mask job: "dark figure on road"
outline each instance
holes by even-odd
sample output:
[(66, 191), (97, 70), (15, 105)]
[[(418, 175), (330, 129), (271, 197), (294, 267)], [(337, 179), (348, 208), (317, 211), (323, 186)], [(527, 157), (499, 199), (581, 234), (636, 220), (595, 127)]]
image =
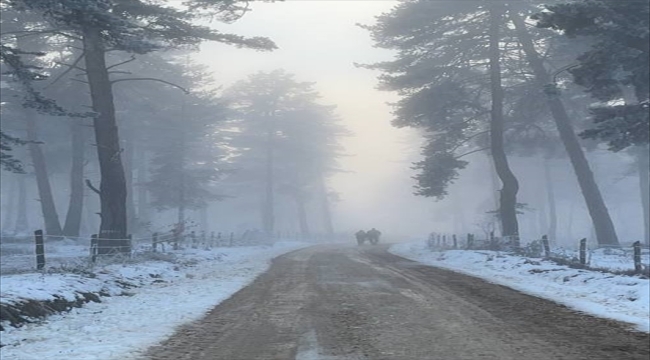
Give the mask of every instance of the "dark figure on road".
[(367, 231), (366, 235), (371, 244), (376, 245), (378, 242), (379, 244), (379, 240), (381, 233), (381, 232), (374, 228), (370, 229), (372, 230)]
[(363, 244), (367, 238), (367, 235), (365, 231), (364, 230), (360, 230), (355, 234), (357, 241), (358, 245), (363, 245)]

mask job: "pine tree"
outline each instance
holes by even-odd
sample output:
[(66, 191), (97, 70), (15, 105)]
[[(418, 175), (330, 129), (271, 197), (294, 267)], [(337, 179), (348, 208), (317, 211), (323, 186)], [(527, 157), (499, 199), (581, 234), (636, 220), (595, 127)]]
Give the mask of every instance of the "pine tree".
[(166, 2), (92, 0), (88, 1), (66, 0), (53, 2), (48, 0), (13, 0), (8, 2), (10, 7), (19, 11), (30, 11), (43, 17), (50, 25), (50, 29), (38, 30), (33, 33), (53, 33), (81, 40), (83, 49), (83, 58), (91, 95), (92, 107), (95, 114), (94, 127), (101, 177), (98, 192), (101, 200), (100, 251), (105, 254), (117, 251), (128, 251), (125, 241), (115, 241), (111, 239), (126, 239), (127, 232), (126, 181), (122, 161), (112, 86), (118, 80), (111, 80), (108, 69), (110, 65), (106, 63), (106, 51), (116, 50), (137, 54), (143, 54), (167, 47), (186, 44), (195, 45), (204, 39), (261, 50), (274, 49), (274, 44), (265, 38), (247, 38), (230, 34), (224, 34), (203, 26), (195, 25), (191, 22), (201, 16), (210, 15), (222, 21), (233, 21), (246, 10), (236, 1), (192, 1), (184, 3), (185, 8), (179, 9)]
[[(633, 145), (642, 146), (650, 143), (650, 105), (649, 100), (650, 82), (650, 3), (645, 0), (599, 0), (585, 1), (584, 0), (546, 6), (546, 11), (535, 15), (539, 26), (563, 31), (565, 35), (571, 38), (585, 38), (593, 41), (591, 48), (577, 57), (577, 64), (568, 70), (573, 76), (575, 82), (584, 87), (587, 92), (603, 103), (592, 110), (592, 117), (596, 127), (585, 131), (580, 135), (586, 138), (598, 139), (609, 144), (610, 150), (617, 151)], [(613, 100), (623, 100), (625, 104), (615, 105), (606, 103)]]

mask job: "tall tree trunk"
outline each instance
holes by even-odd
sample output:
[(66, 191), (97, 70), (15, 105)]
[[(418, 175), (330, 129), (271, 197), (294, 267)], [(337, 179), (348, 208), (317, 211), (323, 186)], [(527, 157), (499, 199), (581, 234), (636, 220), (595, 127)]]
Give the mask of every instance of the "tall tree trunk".
[(98, 221), (100, 218), (99, 214), (97, 213), (98, 205), (96, 201), (97, 198), (95, 193), (90, 192), (86, 192), (86, 195), (84, 196), (83, 217), (82, 225), (84, 228), (84, 234), (90, 234), (95, 233), (99, 227)]
[(148, 173), (146, 157), (146, 152), (142, 146), (136, 147), (137, 169), (137, 218), (141, 224), (147, 224), (150, 220), (150, 210), (148, 200), (148, 191), (145, 185), (148, 180)]
[(493, 208), (489, 210), (493, 210), (496, 211), (495, 215), (490, 217), (490, 226), (492, 230), (499, 233), (503, 233), (501, 222), (496, 220), (500, 217), (498, 216), (499, 202), (499, 197), (500, 191), (499, 187), (500, 183), (497, 173), (494, 167), (494, 161), (489, 151), (486, 152), (488, 163), (488, 170), (490, 174), (491, 185), (490, 192)]
[(546, 194), (547, 196), (549, 224), (548, 231), (548, 238), (551, 243), (556, 243), (557, 239), (557, 213), (554, 190), (554, 186), (552, 178), (550, 165), (548, 159), (544, 159), (544, 176), (546, 187)]
[[(560, 136), (571, 161), (596, 232), (599, 245), (619, 245), (615, 229), (607, 208), (584, 153), (581, 147), (565, 108), (561, 100), (556, 93), (553, 82), (533, 44), (532, 39), (521, 16), (514, 9), (510, 11), (511, 19), (515, 26), (519, 40), (533, 71), (540, 90), (544, 89), (547, 103), (550, 109)], [(552, 89), (546, 88), (551, 85)]]
[(548, 202), (546, 194), (546, 183), (544, 175), (544, 163), (546, 160), (545, 158), (541, 158), (540, 164), (538, 164), (542, 166), (537, 166), (537, 169), (541, 169), (541, 173), (536, 176), (537, 181), (536, 185), (539, 191), (535, 191), (536, 198), (536, 202), (538, 205), (538, 226), (541, 232), (534, 236), (548, 235), (549, 224), (548, 217), (548, 213), (547, 204)]
[(489, 52), (490, 60), (490, 71), (492, 103), (490, 129), (490, 147), (496, 171), (503, 185), (500, 192), (499, 211), (503, 236), (518, 236), (519, 232), (516, 214), (517, 194), (519, 186), (516, 178), (510, 169), (505, 151), (503, 138), (504, 126), (503, 108), (504, 94), (501, 82), (500, 55), (499, 43), (500, 39), (500, 30), (504, 9), (500, 4), (493, 4), (490, 8)]
[(133, 129), (129, 129), (124, 136), (124, 150), (125, 156), (124, 161), (125, 177), (127, 192), (126, 205), (127, 221), (130, 226), (132, 232), (138, 232), (138, 220), (136, 214), (134, 199), (133, 173), (134, 159), (134, 149), (135, 145), (134, 138)]
[(465, 218), (463, 208), (464, 200), (462, 197), (462, 193), (458, 193), (450, 199), (451, 201), (450, 207), (452, 212), (454, 233), (457, 234), (462, 234), (466, 232), (467, 228), (465, 222)]
[(641, 203), (643, 212), (644, 226), (644, 240), (646, 245), (650, 246), (650, 183), (649, 179), (650, 159), (650, 155), (648, 152), (648, 146), (640, 146), (635, 149), (637, 153), (637, 158), (636, 160), (638, 168), (639, 181), (641, 198)]
[(63, 231), (64, 235), (77, 237), (80, 233), (81, 222), (83, 210), (84, 185), (83, 181), (84, 171), (83, 173), (84, 161), (85, 139), (83, 125), (74, 122), (71, 123), (72, 149), (72, 163), (70, 175), (70, 186), (71, 190), (70, 195), (69, 204)]
[(45, 226), (45, 232), (49, 235), (61, 235), (62, 231), (57, 213), (47, 170), (46, 161), (40, 144), (34, 143), (38, 141), (38, 133), (34, 116), (31, 112), (26, 115), (27, 134), (28, 140), (33, 141), (29, 146), (29, 151), (32, 159), (39, 195), (40, 202)]
[(298, 192), (295, 197), (297, 207), (299, 224), (300, 228), (301, 235), (303, 239), (309, 238), (310, 234), (310, 230), (307, 219), (306, 204), (302, 191), (298, 189)]
[[(178, 190), (179, 190), (178, 205), (178, 223), (183, 229), (185, 228), (186, 214), (186, 184), (184, 168), (185, 162), (185, 134), (182, 129), (179, 133), (179, 143), (176, 148), (178, 149), (174, 155), (176, 156), (176, 168), (179, 169)], [(185, 100), (183, 100), (183, 107), (184, 109)]]
[(28, 217), (27, 212), (27, 185), (26, 181), (19, 181), (18, 188), (18, 196), (17, 217), (15, 227), (16, 232), (19, 233), (27, 232), (29, 229)]
[(269, 236), (273, 235), (274, 231), (274, 225), (275, 221), (274, 217), (274, 133), (273, 135), (274, 129), (270, 118), (265, 119), (269, 122), (269, 128), (267, 131), (266, 157), (265, 186), (265, 197), (262, 210), (263, 229), (266, 235)]
[[(16, 207), (16, 199), (18, 195), (17, 189), (20, 183), (24, 183), (24, 178), (20, 178), (17, 176), (13, 176), (9, 175), (4, 177), (6, 178), (0, 183), (0, 188), (3, 189), (1, 199), (5, 200), (3, 214), (2, 226), (1, 229), (5, 231), (9, 231), (9, 227), (14, 221), (14, 216), (16, 213), (15, 209)], [(7, 178), (10, 176), (16, 179), (10, 182)], [(7, 187), (7, 190), (4, 188)], [(8, 186), (10, 183), (10, 187)]]
[(120, 144), (111, 84), (105, 61), (105, 48), (100, 30), (90, 26), (83, 28), (83, 45), (85, 53), (85, 62), (93, 109), (98, 114), (93, 120), (101, 180), (99, 190), (100, 194), (101, 220), (99, 235), (99, 254), (109, 254), (117, 251), (125, 252), (129, 251), (127, 240), (113, 240), (116, 239), (126, 239), (127, 233), (126, 199), (127, 193), (124, 169), (122, 165)]
[(331, 238), (334, 234), (334, 228), (332, 219), (331, 215), (331, 211), (327, 188), (325, 176), (321, 175), (318, 182), (319, 189), (319, 193), (323, 226), (327, 236)]

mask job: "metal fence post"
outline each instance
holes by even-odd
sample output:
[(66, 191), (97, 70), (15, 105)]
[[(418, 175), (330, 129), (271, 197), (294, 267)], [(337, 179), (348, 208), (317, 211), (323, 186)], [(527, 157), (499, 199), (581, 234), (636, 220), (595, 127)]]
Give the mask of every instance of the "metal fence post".
[(44, 248), (43, 231), (41, 230), (37, 230), (34, 232), (35, 236), (35, 248), (37, 268), (38, 270), (42, 270), (44, 268), (45, 264), (45, 253)]

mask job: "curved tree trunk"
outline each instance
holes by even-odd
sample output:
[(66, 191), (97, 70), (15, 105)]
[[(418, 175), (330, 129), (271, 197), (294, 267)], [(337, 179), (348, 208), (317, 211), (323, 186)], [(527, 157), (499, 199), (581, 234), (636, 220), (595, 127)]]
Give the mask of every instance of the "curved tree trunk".
[(548, 234), (548, 238), (551, 243), (555, 244), (557, 237), (557, 214), (555, 198), (554, 189), (549, 161), (548, 159), (544, 159), (544, 175), (546, 187), (546, 193), (548, 201), (548, 213), (549, 217)]
[(9, 227), (14, 221), (14, 216), (17, 212), (13, 210), (17, 207), (16, 206), (15, 201), (19, 192), (17, 190), (20, 183), (24, 183), (24, 179), (21, 179), (16, 176), (11, 178), (14, 180), (10, 182), (8, 179), (9, 175), (4, 177), (4, 179), (0, 184), (0, 188), (2, 189), (2, 193), (1, 198), (7, 202), (2, 202), (5, 206), (3, 212), (2, 225), (1, 230), (8, 231)]
[[(585, 155), (581, 147), (563, 103), (555, 92), (548, 89), (544, 91), (547, 103), (550, 109), (560, 136), (571, 161), (596, 232), (598, 244), (603, 245), (619, 245), (618, 240), (613, 223)], [(554, 83), (553, 82), (533, 44), (532, 39), (523, 20), (516, 10), (511, 10), (510, 17), (515, 26), (519, 40), (541, 90)]]
[(81, 222), (83, 210), (84, 185), (83, 180), (84, 154), (85, 142), (84, 129), (81, 124), (71, 123), (72, 147), (72, 165), (70, 175), (70, 185), (71, 189), (68, 210), (63, 231), (64, 235), (77, 237), (80, 233)]
[(644, 238), (645, 244), (650, 246), (650, 181), (649, 177), (650, 163), (650, 155), (648, 152), (648, 146), (637, 147), (637, 160), (636, 160), (638, 168), (641, 202), (643, 212), (644, 226)]
[(499, 213), (502, 226), (502, 235), (518, 237), (519, 232), (516, 214), (517, 194), (519, 186), (516, 178), (510, 169), (504, 148), (503, 134), (504, 130), (503, 104), (504, 94), (501, 82), (500, 55), (499, 43), (500, 39), (499, 29), (501, 25), (504, 9), (500, 4), (493, 4), (490, 9), (490, 28), (489, 32), (490, 42), (489, 50), (492, 105), (491, 111), (490, 134), (490, 147), (495, 169), (503, 185), (500, 192), (499, 205)]
[(85, 63), (93, 110), (98, 114), (93, 121), (101, 179), (99, 188), (100, 194), (101, 220), (98, 246), (99, 254), (108, 254), (116, 252), (128, 252), (127, 230), (126, 199), (127, 193), (125, 176), (121, 158), (121, 150), (113, 98), (112, 87), (106, 67), (104, 43), (99, 29), (88, 26), (83, 29), (83, 44), (85, 55)]
[(27, 132), (27, 137), (29, 141), (33, 141), (29, 144), (29, 150), (33, 163), (36, 180), (39, 194), (39, 198), (45, 226), (45, 231), (47, 235), (61, 235), (62, 231), (53, 197), (47, 169), (46, 162), (41, 146), (38, 142), (38, 133), (36, 127), (36, 123), (33, 114), (28, 113), (26, 118)]
[(148, 180), (148, 173), (146, 157), (146, 153), (143, 147), (141, 146), (136, 148), (137, 174), (137, 215), (138, 221), (142, 224), (147, 224), (150, 220), (150, 214), (148, 200), (148, 191), (145, 185)]
[(134, 200), (133, 172), (134, 162), (134, 151), (135, 143), (133, 140), (134, 136), (133, 129), (129, 129), (123, 138), (124, 138), (124, 163), (125, 177), (127, 192), (126, 204), (127, 222), (129, 225), (132, 233), (138, 231), (138, 222)]
[(17, 217), (15, 227), (17, 233), (27, 232), (29, 229), (28, 217), (27, 212), (27, 185), (25, 181), (20, 181), (18, 187), (18, 196)]
[[(274, 141), (273, 128), (272, 124), (269, 124), (269, 128), (267, 132), (266, 157), (265, 187), (265, 196), (262, 209), (263, 232), (268, 236), (272, 236), (274, 232), (274, 225), (275, 221), (274, 210)], [(270, 122), (272, 119), (266, 119)]]

